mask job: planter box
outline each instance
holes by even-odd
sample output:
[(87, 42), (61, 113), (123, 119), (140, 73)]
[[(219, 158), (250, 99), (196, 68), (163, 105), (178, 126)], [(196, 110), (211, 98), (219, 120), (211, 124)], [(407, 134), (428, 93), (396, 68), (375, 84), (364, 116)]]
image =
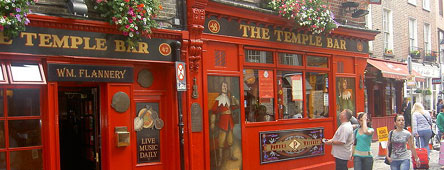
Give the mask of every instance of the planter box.
[(416, 54), (417, 53), (410, 53), (410, 55), (412, 58), (419, 59), (421, 57), (420, 53)]
[(436, 57), (431, 55), (426, 55), (424, 58), (425, 61), (434, 62), (436, 62)]

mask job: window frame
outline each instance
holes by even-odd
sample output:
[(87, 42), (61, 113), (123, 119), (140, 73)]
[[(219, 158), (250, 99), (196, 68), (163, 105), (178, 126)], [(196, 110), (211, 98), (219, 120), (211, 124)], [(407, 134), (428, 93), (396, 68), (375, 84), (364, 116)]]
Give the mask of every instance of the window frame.
[(383, 34), (384, 44), (384, 52), (385, 50), (385, 49), (389, 49), (393, 51), (393, 37), (392, 12), (390, 9), (384, 8), (383, 11), (383, 15), (382, 19), (383, 25)]
[[(260, 126), (266, 124), (272, 124), (275, 122), (283, 122), (304, 121), (319, 120), (332, 119), (332, 113), (330, 109), (329, 110), (328, 117), (322, 118), (309, 118), (308, 116), (306, 104), (306, 85), (305, 87), (306, 79), (306, 72), (326, 73), (328, 76), (329, 85), (328, 90), (329, 101), (332, 101), (331, 96), (334, 92), (331, 92), (331, 82), (333, 74), (330, 71), (332, 64), (332, 54), (327, 54), (308, 52), (295, 51), (285, 50), (279, 50), (267, 49), (259, 47), (244, 46), (242, 50), (242, 54), (245, 54), (245, 50), (250, 50), (269, 51), (273, 53), (273, 64), (246, 62), (246, 56), (242, 57), (243, 66), (242, 67), (243, 70), (247, 69), (264, 70), (272, 70), (274, 75), (273, 79), (274, 99), (274, 121), (256, 122), (245, 121), (245, 126)], [(303, 81), (302, 85), (303, 95), (303, 118), (296, 118), (286, 119), (280, 118), (279, 111), (278, 94), (277, 77), (277, 73), (280, 71), (286, 71), (301, 72)], [(302, 56), (302, 66), (287, 65), (279, 63), (279, 57), (278, 53), (282, 53), (297, 54)], [(306, 60), (308, 56), (323, 57), (327, 58), (327, 68), (313, 67), (307, 66), (307, 60)], [(244, 91), (242, 91), (240, 96), (244, 96)]]
[(421, 1), (424, 3), (422, 3), (423, 7), (423, 10), (431, 12), (430, 11), (430, 0), (425, 0)]
[(416, 0), (408, 0), (408, 4), (410, 4), (414, 6), (416, 6), (417, 5)]
[(3, 76), (3, 80), (0, 80), (0, 85), (3, 84), (9, 84), (9, 82), (8, 75), (6, 70), (6, 66), (4, 62), (0, 62), (1, 70), (0, 68), (1, 73)]
[(432, 49), (431, 51), (431, 33), (430, 24), (426, 23), (424, 23), (424, 49), (425, 53), (431, 53)]
[[(26, 61), (22, 62), (8, 62), (6, 65), (7, 73), (10, 84), (25, 84), (23, 85), (30, 84), (28, 85), (35, 84), (45, 84), (47, 83), (42, 64), (39, 62)], [(42, 80), (40, 81), (15, 81), (13, 80), (12, 71), (12, 64), (14, 63), (32, 64), (37, 64), (39, 70), (39, 74), (40, 74)]]
[(418, 47), (417, 34), (417, 20), (414, 18), (409, 17), (409, 25), (408, 23), (409, 29), (409, 43), (410, 49), (414, 49), (411, 47)]
[[(36, 149), (41, 151), (42, 162), (41, 163), (44, 170), (45, 166), (45, 160), (46, 156), (45, 156), (44, 152), (46, 152), (44, 147), (45, 143), (43, 136), (44, 136), (44, 122), (43, 118), (44, 112), (43, 105), (41, 105), (40, 110), (40, 116), (8, 116), (8, 98), (5, 92), (9, 89), (39, 89), (40, 93), (40, 101), (43, 101), (43, 93), (44, 88), (40, 85), (36, 86), (32, 85), (1, 85), (0, 89), (3, 93), (3, 106), (4, 104), (3, 111), (4, 113), (2, 117), (0, 117), (0, 121), (4, 121), (4, 133), (5, 147), (0, 149), (0, 154), (1, 152), (5, 153), (5, 157), (6, 169), (10, 169), (10, 160), (11, 152), (20, 151), (31, 151)], [(9, 127), (9, 120), (40, 120), (40, 145), (36, 146), (32, 146), (12, 147), (10, 146)]]

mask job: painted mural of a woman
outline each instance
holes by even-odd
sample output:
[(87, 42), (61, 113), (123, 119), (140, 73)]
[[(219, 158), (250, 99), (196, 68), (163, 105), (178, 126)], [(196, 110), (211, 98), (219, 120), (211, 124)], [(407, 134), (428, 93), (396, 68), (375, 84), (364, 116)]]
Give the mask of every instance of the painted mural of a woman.
[(340, 80), (338, 86), (339, 89), (337, 103), (339, 107), (338, 108), (340, 111), (345, 109), (349, 109), (355, 112), (354, 100), (353, 95), (353, 89), (349, 88), (348, 89), (348, 84), (347, 79), (344, 78)]

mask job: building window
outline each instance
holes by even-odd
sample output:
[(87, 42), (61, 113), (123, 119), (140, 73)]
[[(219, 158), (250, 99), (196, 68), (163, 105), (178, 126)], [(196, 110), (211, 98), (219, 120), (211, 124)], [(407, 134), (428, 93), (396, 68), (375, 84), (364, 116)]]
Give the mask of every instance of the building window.
[(413, 49), (417, 49), (417, 30), (416, 19), (410, 18), (409, 19), (409, 43), (411, 51)]
[(392, 29), (392, 15), (390, 10), (386, 9), (384, 9), (383, 12), (383, 22), (384, 46), (384, 51), (391, 50), (393, 50), (393, 39), (392, 34), (393, 36)]
[(424, 50), (426, 54), (431, 54), (431, 37), (430, 24), (424, 24)]
[(261, 63), (272, 64), (273, 63), (273, 59), (272, 52), (268, 51), (250, 50), (245, 50), (245, 61), (248, 62), (257, 63)]
[(41, 117), (41, 104), (40, 102), (41, 92), (40, 88), (1, 87), (0, 88), (0, 169), (6, 169), (6, 167), (9, 163), (10, 169), (29, 169), (29, 167), (33, 167), (33, 169), (43, 169), (42, 139), (41, 130), (42, 126)]
[[(269, 56), (271, 56), (270, 61), (274, 61), (273, 56), (279, 62), (273, 66), (268, 64), (266, 70), (264, 67), (251, 65), (246, 62), (246, 67), (243, 71), (244, 103), (246, 120), (249, 122), (259, 122), (275, 120), (288, 119), (324, 118), (329, 117), (329, 102), (328, 82), (329, 76), (328, 71), (330, 70), (328, 57), (324, 56), (318, 56), (292, 53), (288, 52), (270, 52)], [(254, 51), (247, 48), (245, 54), (252, 53), (247, 51)], [(245, 60), (251, 59), (246, 56)]]
[(408, 3), (412, 5), (416, 6), (416, 0), (408, 0)]
[(444, 0), (438, 0), (439, 2), (439, 15), (443, 16), (443, 12), (444, 4), (443, 2)]
[(429, 11), (430, 11), (430, 0), (423, 0), (423, 9)]
[(393, 115), (391, 114), (396, 113), (395, 108), (396, 110), (396, 99), (394, 83), (393, 82), (389, 82), (386, 84), (385, 93), (385, 105), (386, 103), (385, 110), (386, 115)]

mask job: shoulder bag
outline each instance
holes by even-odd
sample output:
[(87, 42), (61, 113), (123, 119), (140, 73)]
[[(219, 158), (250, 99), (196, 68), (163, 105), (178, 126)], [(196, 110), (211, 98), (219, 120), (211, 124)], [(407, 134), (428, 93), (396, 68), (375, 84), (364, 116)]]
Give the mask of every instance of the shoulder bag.
[[(393, 130), (389, 132), (389, 140), (390, 142), (388, 146), (387, 147), (388, 151), (388, 155), (391, 156), (392, 144), (391, 137), (392, 139), (392, 132)], [(390, 163), (388, 159), (387, 160), (387, 155), (384, 160), (384, 162), (385, 164), (390, 165)]]

